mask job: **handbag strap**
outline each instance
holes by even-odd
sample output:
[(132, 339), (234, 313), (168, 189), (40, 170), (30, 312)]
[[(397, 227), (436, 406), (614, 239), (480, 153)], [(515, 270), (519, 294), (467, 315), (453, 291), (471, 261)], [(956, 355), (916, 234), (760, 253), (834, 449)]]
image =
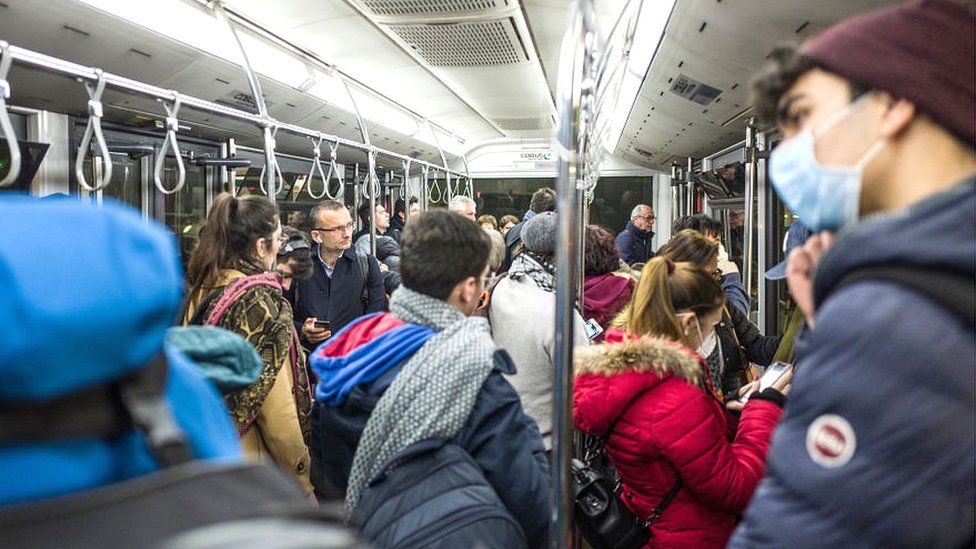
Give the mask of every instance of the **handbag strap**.
[(641, 524), (646, 528), (659, 518), (666, 508), (676, 496), (683, 484), (683, 480), (679, 477), (675, 483), (657, 507), (653, 509), (650, 516)]
[(233, 303), (248, 290), (257, 286), (265, 286), (281, 288), (280, 281), (277, 274), (267, 273), (262, 273), (254, 275), (244, 276), (233, 281), (221, 295), (207, 317), (204, 325), (216, 326), (217, 324)]

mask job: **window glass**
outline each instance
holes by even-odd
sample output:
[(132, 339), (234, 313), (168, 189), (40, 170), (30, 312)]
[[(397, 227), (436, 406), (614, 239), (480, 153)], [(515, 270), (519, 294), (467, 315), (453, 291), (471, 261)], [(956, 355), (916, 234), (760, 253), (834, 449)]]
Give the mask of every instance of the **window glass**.
[[(164, 223), (174, 234), (177, 240), (181, 257), (185, 265), (197, 241), (200, 229), (206, 217), (206, 167), (185, 164), (186, 173), (185, 184), (179, 192), (164, 196)], [(163, 185), (167, 190), (175, 187), (178, 175), (177, 163), (174, 157), (165, 157), (163, 169)]]

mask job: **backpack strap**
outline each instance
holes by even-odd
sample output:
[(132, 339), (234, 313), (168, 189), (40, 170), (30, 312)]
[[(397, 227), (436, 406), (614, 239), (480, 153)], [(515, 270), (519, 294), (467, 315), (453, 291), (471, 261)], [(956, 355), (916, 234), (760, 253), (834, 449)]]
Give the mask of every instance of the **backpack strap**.
[(972, 327), (976, 321), (976, 289), (972, 275), (950, 270), (907, 265), (874, 265), (857, 269), (847, 274), (817, 301), (818, 305), (831, 295), (850, 285), (866, 280), (891, 282), (907, 288), (928, 298)]
[(216, 326), (232, 304), (246, 292), (252, 288), (258, 286), (265, 286), (281, 288), (280, 278), (275, 273), (259, 273), (261, 274), (250, 275), (239, 278), (233, 281), (222, 293), (206, 318), (205, 325)]
[(35, 402), (0, 402), (0, 444), (18, 442), (35, 442), (99, 437), (110, 438), (122, 435), (134, 427), (145, 435), (150, 450), (163, 468), (186, 463), (192, 459), (191, 451), (185, 434), (176, 422), (165, 394), (168, 367), (164, 353), (160, 352), (144, 367), (109, 382), (77, 391), (45, 401)]

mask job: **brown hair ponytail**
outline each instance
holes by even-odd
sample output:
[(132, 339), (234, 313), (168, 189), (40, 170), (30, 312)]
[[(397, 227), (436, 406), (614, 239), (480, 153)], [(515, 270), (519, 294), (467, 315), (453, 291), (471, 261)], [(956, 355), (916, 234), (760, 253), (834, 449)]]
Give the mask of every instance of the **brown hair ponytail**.
[(196, 295), (202, 288), (214, 286), (220, 269), (232, 268), (239, 260), (251, 260), (251, 248), (259, 238), (271, 238), (279, 223), (277, 207), (265, 197), (253, 195), (238, 198), (228, 193), (221, 193), (215, 199), (206, 221), (200, 232), (199, 241), (190, 258), (187, 269), (187, 282), (191, 289), (190, 296)]
[(723, 305), (725, 297), (721, 287), (710, 275), (693, 263), (675, 263), (664, 257), (656, 257), (647, 263), (643, 269), (640, 279), (633, 292), (627, 326), (629, 332), (638, 335), (649, 335), (687, 343), (676, 316), (676, 311), (691, 311), (701, 316), (714, 311)]

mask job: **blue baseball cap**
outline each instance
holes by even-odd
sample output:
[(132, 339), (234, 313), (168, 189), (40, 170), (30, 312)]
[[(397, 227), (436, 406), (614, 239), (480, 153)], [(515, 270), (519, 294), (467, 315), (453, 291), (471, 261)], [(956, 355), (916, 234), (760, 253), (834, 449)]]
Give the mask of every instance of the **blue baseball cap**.
[[(809, 237), (814, 233), (800, 221), (796, 219), (790, 226), (787, 232), (784, 244), (784, 254), (787, 258), (790, 252), (795, 248), (804, 244)], [(787, 261), (785, 258), (783, 261), (766, 271), (765, 278), (769, 280), (781, 280), (786, 278)]]

